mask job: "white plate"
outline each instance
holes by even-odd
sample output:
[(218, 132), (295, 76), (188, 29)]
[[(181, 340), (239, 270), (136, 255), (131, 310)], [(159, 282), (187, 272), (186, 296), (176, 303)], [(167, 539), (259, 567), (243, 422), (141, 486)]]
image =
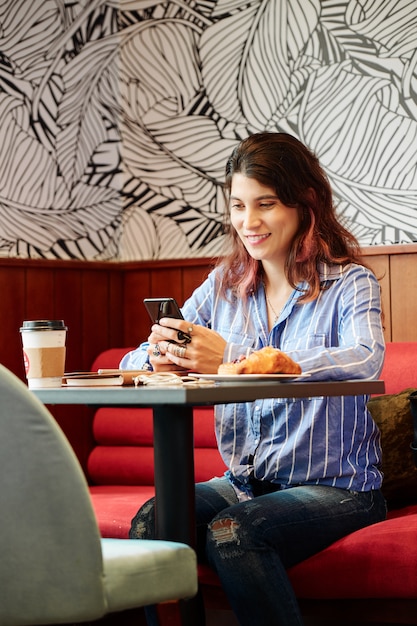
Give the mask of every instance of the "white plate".
[(218, 382), (244, 382), (267, 381), (275, 381), (295, 379), (307, 376), (309, 374), (303, 374), (299, 375), (295, 374), (247, 374), (231, 375), (209, 374), (198, 374), (192, 373), (191, 375), (202, 379), (211, 380)]

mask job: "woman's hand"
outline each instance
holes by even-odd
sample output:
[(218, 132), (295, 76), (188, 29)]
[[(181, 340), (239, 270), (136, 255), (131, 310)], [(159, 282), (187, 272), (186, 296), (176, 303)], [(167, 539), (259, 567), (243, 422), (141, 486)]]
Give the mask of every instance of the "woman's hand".
[(155, 372), (178, 370), (185, 370), (210, 374), (217, 373), (218, 366), (222, 363), (226, 342), (217, 332), (199, 325), (194, 325), (186, 321), (172, 318), (162, 318), (159, 323), (152, 326), (149, 341), (148, 353), (150, 357), (150, 362)]

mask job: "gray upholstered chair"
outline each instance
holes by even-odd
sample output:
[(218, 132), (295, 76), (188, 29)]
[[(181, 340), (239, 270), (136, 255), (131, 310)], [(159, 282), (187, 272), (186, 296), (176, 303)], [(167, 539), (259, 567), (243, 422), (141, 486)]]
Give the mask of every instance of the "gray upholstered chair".
[(184, 544), (160, 541), (101, 539), (83, 473), (68, 441), (47, 409), (16, 376), (0, 365), (0, 476), (1, 512), (0, 547), (0, 626), (22, 626), (36, 624), (76, 623), (98, 619), (106, 614), (165, 601), (192, 597), (197, 592), (197, 570), (195, 552)]

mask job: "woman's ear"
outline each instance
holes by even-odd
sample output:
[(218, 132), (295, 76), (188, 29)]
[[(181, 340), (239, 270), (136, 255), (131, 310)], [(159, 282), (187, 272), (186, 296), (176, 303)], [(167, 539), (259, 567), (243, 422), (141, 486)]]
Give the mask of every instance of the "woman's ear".
[(316, 206), (317, 199), (317, 195), (315, 190), (311, 187), (310, 187), (306, 189), (305, 194), (305, 202), (309, 207), (312, 206)]
[[(308, 229), (304, 236), (300, 242), (299, 247), (296, 258), (296, 262), (303, 262), (315, 255), (316, 247), (316, 240), (314, 236), (315, 216), (313, 211), (309, 205), (305, 211), (309, 213), (310, 224)], [(314, 189), (310, 191), (314, 193)]]

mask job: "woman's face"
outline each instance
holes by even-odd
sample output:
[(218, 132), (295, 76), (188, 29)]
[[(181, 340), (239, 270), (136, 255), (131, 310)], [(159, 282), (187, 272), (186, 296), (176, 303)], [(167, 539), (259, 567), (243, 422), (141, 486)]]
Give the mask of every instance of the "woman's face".
[(236, 172), (232, 177), (230, 204), (230, 213), (231, 223), (251, 257), (263, 262), (285, 261), (292, 242), (299, 229), (300, 222), (298, 209), (284, 205), (278, 198), (273, 188), (268, 187), (260, 183), (255, 179)]

